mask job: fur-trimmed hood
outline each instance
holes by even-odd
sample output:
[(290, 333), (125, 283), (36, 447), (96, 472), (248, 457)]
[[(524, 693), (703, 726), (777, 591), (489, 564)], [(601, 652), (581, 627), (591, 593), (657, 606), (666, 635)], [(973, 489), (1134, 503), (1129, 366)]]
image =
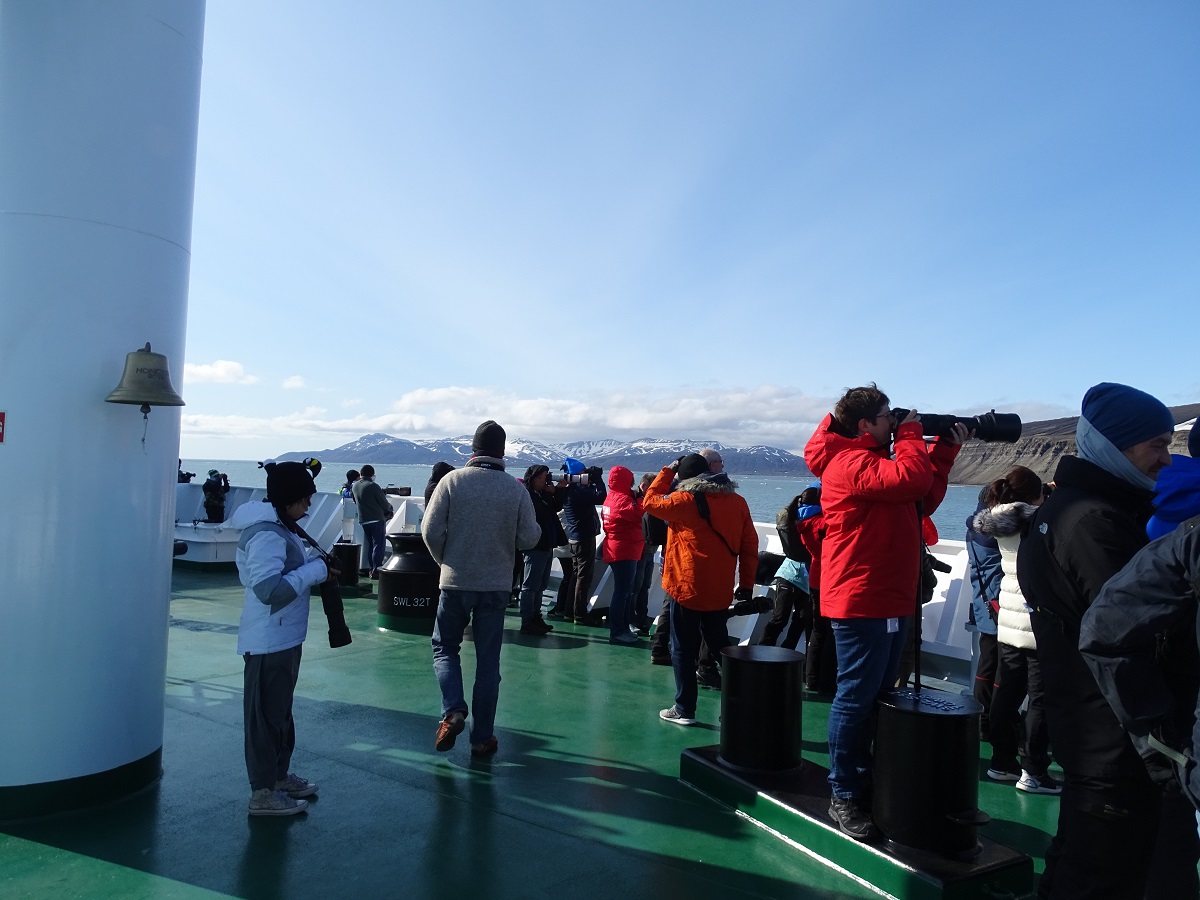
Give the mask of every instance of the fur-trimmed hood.
[(699, 493), (708, 494), (729, 494), (736, 493), (738, 485), (724, 473), (706, 473), (695, 477), (679, 481), (676, 486), (676, 490), (683, 491), (695, 494)]
[(994, 537), (1004, 537), (1020, 533), (1037, 512), (1037, 506), (1024, 502), (996, 504), (992, 509), (985, 509), (976, 514), (973, 523), (974, 531)]

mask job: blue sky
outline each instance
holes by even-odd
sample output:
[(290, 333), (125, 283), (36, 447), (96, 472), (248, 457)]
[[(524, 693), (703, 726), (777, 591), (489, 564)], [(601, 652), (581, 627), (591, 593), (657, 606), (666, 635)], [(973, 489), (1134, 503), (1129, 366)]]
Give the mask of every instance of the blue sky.
[(486, 417), (531, 440), (694, 436), (740, 446), (765, 443), (797, 452), (843, 388), (875, 380), (897, 404), (934, 412), (1020, 411), (1028, 420), (1075, 414), (1084, 390), (1100, 380), (1130, 382), (1172, 405), (1200, 401), (1196, 340), (1200, 301), (1200, 8), (1193, 0), (1147, 3), (560, 3), (279, 2), (208, 0), (204, 53), (181, 446), (184, 457), (249, 458), (332, 446), (376, 430), (411, 439), (467, 434)]

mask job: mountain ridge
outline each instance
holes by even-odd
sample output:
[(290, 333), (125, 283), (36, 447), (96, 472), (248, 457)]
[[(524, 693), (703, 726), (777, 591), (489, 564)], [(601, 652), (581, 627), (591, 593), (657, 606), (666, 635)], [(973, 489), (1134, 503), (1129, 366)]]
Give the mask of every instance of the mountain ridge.
[[(782, 475), (811, 476), (802, 456), (764, 444), (739, 449), (713, 440), (641, 437), (630, 441), (600, 439), (551, 444), (511, 436), (506, 443), (506, 458), (513, 469), (541, 463), (556, 471), (566, 457), (581, 459), (584, 463), (607, 469), (620, 464), (637, 472), (654, 471), (683, 455), (709, 446), (720, 451), (727, 471), (741, 475)], [(1014, 444), (969, 442), (959, 454), (949, 480), (958, 484), (982, 484), (1001, 476), (1014, 465), (1025, 465), (1044, 479), (1050, 479), (1061, 455), (1074, 453), (1077, 416), (1023, 424), (1022, 438)], [(363, 464), (431, 465), (443, 460), (459, 467), (471, 456), (471, 435), (429, 440), (414, 440), (374, 432), (337, 447), (316, 451), (286, 452), (276, 458), (295, 461), (314, 455), (324, 463)], [(1200, 402), (1169, 408), (1178, 425), (1200, 416)], [(1186, 455), (1187, 429), (1177, 432), (1170, 452)]]

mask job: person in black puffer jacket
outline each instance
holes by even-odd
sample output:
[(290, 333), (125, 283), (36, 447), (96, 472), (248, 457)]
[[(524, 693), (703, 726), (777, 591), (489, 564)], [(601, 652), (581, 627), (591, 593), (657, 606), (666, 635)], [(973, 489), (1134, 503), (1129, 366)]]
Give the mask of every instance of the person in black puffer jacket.
[(1055, 489), (1031, 521), (1016, 561), (1020, 590), (1033, 611), (1030, 616), (1042, 669), (1045, 713), (1052, 747), (1064, 774), (1057, 831), (1049, 846), (1038, 895), (1042, 898), (1180, 898), (1197, 896), (1196, 865), (1200, 847), (1191, 808), (1177, 791), (1164, 790), (1163, 783), (1173, 780), (1163, 759), (1143, 761), (1079, 653), (1081, 619), (1105, 583), (1147, 543), (1145, 525), (1153, 510), (1152, 501), (1157, 473), (1170, 463), (1168, 448), (1175, 423), (1169, 410), (1156, 398), (1124, 385), (1104, 383), (1086, 393), (1077, 427), (1078, 456), (1063, 456), (1054, 474)]

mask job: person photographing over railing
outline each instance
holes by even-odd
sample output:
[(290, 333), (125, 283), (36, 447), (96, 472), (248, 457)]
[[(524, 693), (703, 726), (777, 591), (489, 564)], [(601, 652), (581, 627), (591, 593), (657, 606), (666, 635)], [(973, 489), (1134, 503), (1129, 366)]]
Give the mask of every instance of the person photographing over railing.
[(829, 816), (846, 835), (865, 842), (876, 832), (870, 815), (871, 715), (877, 697), (894, 683), (916, 598), (921, 565), (922, 539), (918, 502), (926, 515), (934, 511), (945, 496), (952, 461), (971, 432), (959, 421), (928, 450), (917, 411), (909, 410), (898, 421), (892, 416), (888, 397), (873, 384), (848, 390), (808, 441), (804, 455), (808, 468), (821, 480), (825, 536), (822, 543), (821, 609), (831, 621), (838, 666), (837, 685), (828, 720), (831, 797)]

